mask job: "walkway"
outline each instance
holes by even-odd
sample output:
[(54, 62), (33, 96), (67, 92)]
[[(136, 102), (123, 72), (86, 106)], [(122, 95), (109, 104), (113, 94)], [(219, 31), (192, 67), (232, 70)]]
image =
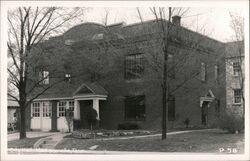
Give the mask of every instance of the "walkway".
[[(39, 139), (34, 145), (34, 148), (50, 149), (54, 149), (56, 146), (65, 136), (70, 135), (70, 133), (56, 133), (56, 134), (43, 138)], [(120, 137), (104, 138), (99, 138), (94, 140), (100, 140), (104, 141), (109, 140), (119, 140), (130, 139), (139, 138), (152, 137), (161, 136), (161, 134), (155, 134), (151, 135), (135, 136)], [(213, 130), (211, 129), (203, 129), (201, 130), (196, 130), (180, 131), (170, 132), (166, 134), (169, 135), (174, 135), (178, 134), (189, 133), (195, 131), (204, 131)]]
[[(40, 131), (32, 132), (34, 131), (30, 132), (31, 131), (27, 132), (26, 133), (27, 138), (30, 138), (39, 137), (53, 135), (58, 133), (60, 132), (38, 132)], [(8, 141), (18, 140), (19, 138), (19, 132), (15, 133), (9, 134), (7, 136)]]

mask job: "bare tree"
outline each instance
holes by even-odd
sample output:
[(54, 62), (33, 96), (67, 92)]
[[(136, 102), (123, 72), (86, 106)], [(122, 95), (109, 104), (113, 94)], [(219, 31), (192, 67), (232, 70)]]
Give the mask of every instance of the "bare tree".
[[(158, 51), (150, 51), (152, 53), (148, 55), (150, 65), (157, 75), (161, 85), (162, 93), (162, 140), (166, 139), (167, 126), (168, 118), (168, 105), (170, 97), (178, 90), (183, 87), (186, 88), (185, 86), (192, 80), (197, 79), (201, 79), (197, 76), (199, 76), (201, 71), (197, 70), (188, 71), (184, 68), (188, 66), (190, 60), (196, 56), (198, 52), (207, 54), (208, 53), (212, 54), (212, 53), (203, 48), (204, 44), (204, 37), (181, 28), (171, 20), (173, 16), (179, 16), (181, 17), (188, 13), (189, 8), (174, 8), (170, 7), (166, 8), (162, 7), (157, 8), (153, 7), (150, 10), (157, 22), (159, 31), (160, 46), (158, 46)], [(184, 76), (177, 81), (173, 73), (180, 74)], [(142, 15), (138, 7), (137, 11), (141, 20), (141, 23), (144, 23)]]
[[(37, 45), (51, 36), (56, 35), (62, 32), (66, 29), (73, 25), (82, 21), (83, 15), (86, 9), (84, 8), (68, 8), (46, 7), (38, 7), (34, 8), (28, 7), (19, 7), (8, 11), (8, 24), (9, 26), (8, 31), (9, 35), (8, 40), (8, 54), (10, 61), (8, 65), (9, 83), (9, 87), (15, 87), (18, 94), (12, 92), (8, 92), (8, 96), (15, 100), (19, 102), (20, 108), (20, 115), (21, 119), (20, 128), (20, 139), (26, 138), (26, 129), (25, 125), (26, 120), (25, 111), (31, 102), (57, 83), (58, 83), (62, 80), (44, 87), (40, 92), (33, 97), (28, 100), (27, 97), (30, 93), (34, 91), (37, 86), (46, 79), (48, 78), (48, 75), (39, 80), (28, 90), (27, 87), (28, 77), (30, 65), (28, 61), (32, 54), (32, 48), (37, 46)], [(13, 91), (12, 89), (7, 91)]]

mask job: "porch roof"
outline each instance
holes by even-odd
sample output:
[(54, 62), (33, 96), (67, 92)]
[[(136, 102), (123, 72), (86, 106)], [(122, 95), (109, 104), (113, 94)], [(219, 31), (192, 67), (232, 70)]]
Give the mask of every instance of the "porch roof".
[(108, 92), (100, 85), (97, 83), (83, 83), (80, 87), (76, 89), (76, 90), (73, 94), (73, 96), (90, 95), (102, 95), (107, 96)]

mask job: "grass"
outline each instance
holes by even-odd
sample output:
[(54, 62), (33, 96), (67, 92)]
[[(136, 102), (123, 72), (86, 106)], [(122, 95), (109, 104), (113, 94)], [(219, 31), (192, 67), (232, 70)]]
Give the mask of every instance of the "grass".
[(37, 140), (38, 141), (40, 138), (44, 138), (42, 137), (37, 137), (33, 138), (27, 138), (19, 140), (8, 141), (8, 148), (33, 148), (33, 146)]
[[(87, 150), (94, 145), (98, 145), (97, 150), (123, 151), (140, 151), (171, 152), (198, 152), (219, 153), (220, 147), (225, 149), (230, 148), (236, 148), (238, 153), (244, 153), (244, 134), (230, 134), (220, 130), (211, 130), (209, 131), (200, 131), (190, 133), (180, 134), (173, 135), (167, 136), (167, 140), (162, 141), (160, 137), (152, 137), (132, 139), (120, 140), (98, 140), (90, 139), (88, 140), (84, 139), (68, 138), (64, 138), (56, 147), (56, 149), (83, 149)], [(224, 154), (230, 151), (227, 151), (222, 154)]]

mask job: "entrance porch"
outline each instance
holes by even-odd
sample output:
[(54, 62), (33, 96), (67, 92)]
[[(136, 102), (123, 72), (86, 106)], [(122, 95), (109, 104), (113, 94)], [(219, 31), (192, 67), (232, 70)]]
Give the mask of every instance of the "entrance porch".
[(73, 99), (74, 97), (74, 130), (77, 129), (82, 129), (99, 128), (100, 114), (100, 101), (104, 101), (107, 100), (107, 91), (102, 87), (98, 84), (94, 83), (90, 84), (84, 84), (79, 87), (74, 94)]

